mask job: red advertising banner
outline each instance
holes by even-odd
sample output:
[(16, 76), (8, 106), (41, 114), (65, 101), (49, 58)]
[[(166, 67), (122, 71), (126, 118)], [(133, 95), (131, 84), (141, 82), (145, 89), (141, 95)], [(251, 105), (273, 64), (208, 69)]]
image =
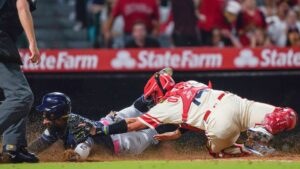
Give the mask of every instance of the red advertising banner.
[(173, 48), (171, 49), (128, 49), (112, 50), (93, 50), (95, 49), (81, 50), (68, 49), (66, 50), (41, 50), (41, 60), (39, 64), (34, 64), (30, 62), (29, 57), (30, 53), (26, 50), (20, 50), (20, 53), (23, 59), (23, 70), (26, 72), (36, 73), (45, 72), (118, 72), (131, 71), (136, 72), (157, 70), (166, 67), (170, 67), (180, 71), (203, 71), (226, 70), (249, 70), (294, 69), (300, 69), (300, 48), (240, 48), (242, 49), (234, 48)]

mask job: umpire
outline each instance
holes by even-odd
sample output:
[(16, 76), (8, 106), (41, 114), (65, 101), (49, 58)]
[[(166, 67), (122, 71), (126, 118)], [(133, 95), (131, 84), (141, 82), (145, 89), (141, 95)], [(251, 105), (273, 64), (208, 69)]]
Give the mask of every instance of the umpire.
[(5, 99), (0, 106), (0, 134), (3, 135), (3, 142), (2, 162), (38, 162), (38, 158), (33, 154), (28, 152), (26, 148), (27, 144), (26, 139), (26, 119), (34, 100), (33, 94), (25, 77), (20, 68), (22, 62), (16, 46), (17, 39), (24, 30), (29, 43), (29, 49), (31, 53), (30, 59), (34, 63), (38, 63), (40, 55), (37, 46), (33, 25), (31, 11), (35, 10), (35, 4), (36, 0), (0, 0), (0, 87), (4, 93)]

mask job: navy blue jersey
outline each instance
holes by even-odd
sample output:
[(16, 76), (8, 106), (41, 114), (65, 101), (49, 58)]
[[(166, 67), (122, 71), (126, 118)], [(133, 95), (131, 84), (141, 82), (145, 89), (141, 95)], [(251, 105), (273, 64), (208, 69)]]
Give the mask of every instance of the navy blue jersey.
[[(67, 125), (64, 129), (56, 127), (48, 128), (44, 131), (40, 138), (48, 144), (52, 144), (59, 140), (62, 140), (66, 149), (70, 148), (73, 149), (77, 146), (78, 143), (74, 140), (74, 136), (70, 131), (68, 126)], [(109, 144), (107, 145), (111, 145), (110, 140), (111, 140), (110, 136), (102, 136), (100, 137), (91, 137), (97, 142), (95, 143), (103, 142)], [(89, 139), (89, 142), (91, 142), (91, 139)]]
[(44, 131), (41, 137), (41, 138), (49, 144), (52, 144), (59, 140), (59, 139), (63, 141), (65, 149), (66, 148), (75, 148), (77, 144), (76, 143), (74, 139), (74, 137), (70, 132), (68, 126), (67, 128), (63, 130), (58, 128), (49, 128)]
[[(41, 136), (28, 146), (28, 149), (32, 151), (33, 152), (38, 153), (44, 150), (54, 143), (59, 140), (62, 140), (66, 149), (71, 148), (73, 149), (76, 148), (77, 144), (74, 139), (74, 137), (69, 130), (68, 126), (66, 124), (66, 127), (62, 128), (54, 127), (48, 128), (43, 132)], [(135, 101), (133, 105), (118, 112), (114, 115), (115, 114), (109, 114), (105, 117), (101, 119), (105, 121), (109, 124), (117, 122), (119, 118), (121, 119), (128, 118), (137, 117), (144, 113), (146, 113), (152, 106), (153, 108), (153, 102), (148, 100), (145, 100), (143, 96), (141, 96)], [(90, 144), (97, 143), (95, 144), (103, 143), (108, 147), (113, 150), (115, 148), (114, 147), (111, 136), (93, 136), (95, 137), (89, 137), (85, 142), (89, 143)], [(105, 124), (104, 121), (103, 124)]]

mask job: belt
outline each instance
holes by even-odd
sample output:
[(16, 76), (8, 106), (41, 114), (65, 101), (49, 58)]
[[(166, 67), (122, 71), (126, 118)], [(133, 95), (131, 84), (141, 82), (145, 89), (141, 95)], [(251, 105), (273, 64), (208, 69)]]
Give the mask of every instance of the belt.
[[(211, 113), (211, 110), (207, 110), (204, 116), (203, 120), (206, 122), (207, 122), (207, 120)], [(224, 93), (226, 92), (222, 93), (218, 96), (217, 100), (220, 101), (222, 100), (226, 93)], [(217, 106), (215, 105), (212, 107), (214, 108)]]

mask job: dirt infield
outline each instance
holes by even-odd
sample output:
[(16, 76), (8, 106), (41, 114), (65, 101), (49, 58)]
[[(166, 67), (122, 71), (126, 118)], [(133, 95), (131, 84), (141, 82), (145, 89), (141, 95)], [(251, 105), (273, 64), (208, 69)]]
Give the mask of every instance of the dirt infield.
[[(143, 154), (135, 156), (118, 156), (114, 154), (106, 147), (100, 145), (96, 145), (93, 147), (91, 155), (88, 159), (88, 161), (105, 161), (128, 160), (209, 160), (213, 159), (208, 153), (204, 145), (205, 145), (206, 139), (204, 134), (199, 134), (191, 133), (183, 136), (180, 140), (176, 141), (163, 142), (158, 145), (148, 148)], [(273, 146), (278, 150), (276, 153), (271, 156), (265, 157), (258, 157), (253, 155), (248, 157), (236, 158), (224, 159), (227, 160), (271, 160), (278, 161), (276, 160), (300, 161), (300, 135), (299, 131), (294, 133), (286, 133), (277, 137), (279, 138), (274, 138)], [(62, 141), (59, 141), (53, 145), (42, 153), (38, 154), (41, 162), (63, 162), (63, 153), (65, 150)], [(44, 129), (35, 123), (29, 125), (29, 129), (27, 134), (29, 143), (39, 136)], [(2, 147), (0, 143), (0, 150)], [(241, 137), (244, 137), (242, 133)]]
[[(88, 159), (88, 161), (106, 161), (129, 160), (185, 160), (209, 160), (213, 159), (206, 150), (196, 151), (190, 151), (192, 150), (184, 151), (179, 151), (174, 148), (174, 144), (166, 143), (162, 143), (161, 145), (154, 147), (150, 148), (145, 152), (141, 155), (133, 156), (118, 156), (111, 153), (106, 147), (98, 146), (94, 147), (93, 151), (91, 155)], [(287, 161), (300, 161), (300, 153), (292, 153), (278, 152), (273, 155), (265, 157), (251, 156), (239, 158), (228, 158), (223, 160), (251, 160), (276, 161), (280, 160)], [(39, 155), (41, 162), (63, 162), (62, 158), (64, 150), (62, 144), (58, 142), (47, 150)]]
[[(176, 141), (163, 142), (157, 145), (149, 147), (143, 154), (135, 156), (118, 156), (114, 154), (107, 148), (103, 146), (99, 145), (93, 147), (91, 155), (88, 159), (90, 161), (103, 161), (126, 160), (209, 160), (213, 159), (208, 153), (205, 147), (206, 139), (204, 135), (200, 134), (191, 133), (182, 137), (180, 140)], [(246, 160), (279, 160), (300, 161), (300, 133), (289, 133), (285, 136), (281, 135), (280, 134), (278, 138), (274, 138), (272, 145), (277, 151), (272, 156), (264, 157), (260, 157), (253, 155), (248, 157), (236, 158), (230, 158), (229, 160), (233, 159)], [(50, 148), (44, 152), (40, 154), (41, 161), (46, 162), (62, 161), (62, 156), (64, 149), (61, 142), (58, 142)], [(244, 137), (242, 133), (241, 138)]]
[[(207, 160), (211, 160), (214, 158), (210, 156), (205, 148), (198, 148), (197, 151), (194, 149), (189, 149), (179, 150), (176, 147), (177, 144), (174, 142), (166, 142), (164, 143), (160, 143), (160, 145), (151, 147), (142, 154), (140, 155), (118, 156), (112, 153), (108, 148), (98, 145), (93, 148), (91, 155), (87, 160), (88, 161), (96, 162), (126, 160), (175, 160), (184, 161), (189, 160), (187, 161)], [(240, 160), (244, 161), (251, 160), (249, 161), (255, 160), (254, 161), (258, 160), (267, 161), (295, 161), (300, 162), (300, 153), (294, 152), (288, 152), (278, 151), (271, 156), (260, 157), (253, 155), (247, 157), (231, 158), (221, 159), (224, 160)], [(46, 150), (38, 155), (41, 162), (63, 162), (63, 153), (65, 150), (61, 141), (59, 141)]]

